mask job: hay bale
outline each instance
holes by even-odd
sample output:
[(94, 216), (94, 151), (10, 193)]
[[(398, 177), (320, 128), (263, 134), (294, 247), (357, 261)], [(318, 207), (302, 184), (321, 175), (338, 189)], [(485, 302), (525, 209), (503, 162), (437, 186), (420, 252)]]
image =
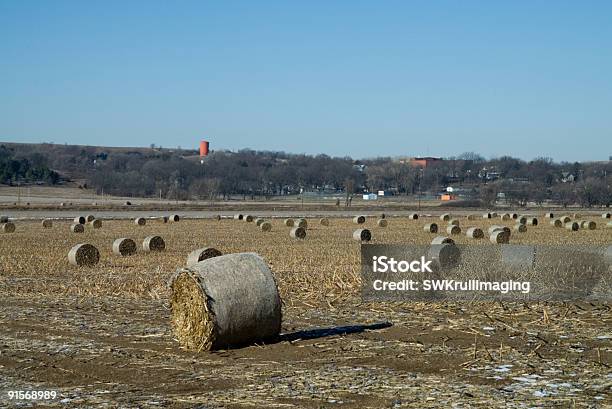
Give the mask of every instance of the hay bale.
[(485, 219), (490, 219), (492, 218), (492, 214), (490, 213), (484, 213), (482, 217)]
[(97, 229), (101, 228), (102, 226), (102, 221), (99, 219), (95, 219), (88, 223), (92, 228)]
[(413, 213), (408, 216), (408, 218), (411, 220), (418, 220), (419, 216), (417, 213)]
[(221, 216), (222, 215), (215, 215), (214, 218), (215, 220), (220, 221), (222, 219)]
[(74, 224), (80, 224), (84, 225), (86, 222), (86, 218), (83, 216), (78, 216), (73, 219)]
[(559, 219), (554, 219), (550, 221), (550, 223), (551, 225), (557, 228), (559, 228), (563, 226), (563, 222)]
[(455, 244), (454, 240), (448, 237), (442, 236), (438, 236), (434, 238), (431, 243), (432, 245), (449, 244)]
[(580, 222), (580, 227), (583, 229), (590, 230), (594, 230), (597, 228), (597, 224), (593, 221), (588, 221), (584, 220)]
[(537, 218), (533, 217), (528, 217), (527, 219), (527, 223), (525, 224), (533, 226), (537, 226), (539, 222)]
[(294, 220), (292, 218), (288, 218), (284, 220), (284, 225), (288, 227), (294, 227)]
[(372, 236), (371, 232), (367, 229), (358, 229), (354, 231), (352, 236), (354, 240), (364, 242), (368, 242), (371, 240)]
[(81, 266), (85, 266), (89, 267), (94, 266), (99, 262), (100, 256), (98, 249), (94, 246), (90, 244), (85, 243), (76, 245), (68, 252), (68, 259), (70, 264), (81, 267)]
[(0, 217), (0, 223), (7, 223), (9, 220), (8, 216), (3, 216), (5, 215), (1, 216)]
[(43, 219), (41, 223), (42, 227), (45, 228), (52, 228), (53, 224), (53, 223), (51, 219)]
[(453, 235), (457, 235), (461, 233), (461, 229), (459, 226), (455, 225), (448, 225), (446, 229), (447, 233)]
[(3, 233), (13, 233), (15, 230), (15, 224), (11, 222), (1, 223), (1, 228)]
[(353, 217), (353, 223), (357, 224), (361, 224), (365, 223), (366, 219), (365, 216), (361, 215), (359, 216), (357, 216)]
[(378, 220), (377, 221), (377, 225), (382, 228), (387, 227), (388, 223), (386, 219), (380, 219)]
[(137, 245), (135, 241), (129, 238), (119, 238), (113, 241), (112, 250), (114, 254), (122, 256), (129, 256), (135, 254), (137, 251)]
[(211, 258), (216, 257), (222, 256), (222, 252), (214, 248), (210, 247), (204, 247), (206, 248), (201, 248), (193, 251), (188, 255), (186, 263), (187, 267), (191, 267), (200, 262)]
[(452, 219), (447, 223), (450, 225), (460, 226), (460, 223), (458, 219)]
[(522, 224), (527, 224), (528, 218), (525, 216), (521, 216), (517, 218), (517, 223)]
[(269, 222), (264, 222), (259, 226), (262, 231), (264, 232), (268, 232), (272, 230), (272, 224)]
[(440, 220), (445, 221), (449, 221), (451, 219), (451, 215), (447, 213), (440, 215)]
[(570, 217), (566, 215), (567, 216), (563, 216), (560, 218), (562, 223), (565, 225), (567, 223), (571, 222), (571, 218)]
[(386, 218), (386, 214), (385, 213), (381, 213), (379, 216), (380, 219), (384, 219)]
[(143, 217), (139, 217), (134, 220), (134, 223), (139, 226), (143, 226), (146, 225), (146, 219), (142, 218)]
[(265, 219), (261, 218), (256, 218), (255, 221), (256, 226), (258, 226), (258, 227), (263, 223), (265, 222)]
[(500, 216), (500, 217), (502, 221), (507, 221), (511, 219), (512, 218), (510, 214), (509, 213), (505, 213)]
[(488, 231), (489, 235), (495, 231), (501, 230), (506, 232), (509, 234), (511, 233), (510, 228), (506, 227), (508, 226), (493, 225), (489, 227), (487, 231)]
[(174, 214), (170, 216), (169, 219), (170, 222), (179, 222), (180, 220), (180, 216), (176, 214)]
[(319, 221), (320, 225), (325, 226), (329, 226), (329, 220), (326, 218), (321, 218)]
[(516, 223), (514, 227), (514, 231), (521, 233), (523, 233), (527, 232), (527, 227), (525, 224), (521, 223)]
[(126, 206), (130, 206), (133, 204), (129, 201), (125, 201), (124, 205), (125, 204)]
[(554, 213), (550, 212), (546, 213), (545, 214), (545, 218), (553, 219), (554, 217)]
[(498, 216), (497, 212), (492, 212), (491, 214), (491, 218), (496, 218)]
[(168, 223), (169, 221), (169, 217), (167, 216), (163, 216), (161, 219), (163, 223)]
[(459, 248), (453, 243), (445, 243), (441, 244), (432, 244), (428, 251), (427, 258), (432, 259), (435, 263), (441, 267), (446, 268), (450, 268), (455, 266), (460, 262), (461, 256)]
[(510, 234), (507, 232), (503, 230), (496, 230), (490, 234), (490, 242), (494, 244), (505, 244), (509, 243)]
[(512, 219), (516, 220), (519, 216), (517, 213), (511, 213), (510, 215)]
[(305, 239), (306, 235), (306, 229), (298, 226), (291, 229), (290, 233), (290, 237), (297, 239)]
[(183, 348), (195, 351), (224, 349), (233, 346), (238, 346), (269, 341), (277, 338), (281, 329), (281, 300), (275, 280), (272, 273), (263, 259), (254, 253), (239, 253), (214, 257), (177, 272), (171, 282), (171, 321), (175, 336)]
[(70, 230), (74, 233), (83, 233), (84, 231), (84, 226), (83, 224), (75, 223), (70, 226)]
[(308, 224), (306, 219), (301, 218), (293, 221), (295, 226), (300, 227), (304, 229), (307, 229), (307, 224)]
[(564, 225), (567, 230), (571, 231), (575, 231), (579, 230), (580, 227), (578, 223), (574, 221), (575, 222), (571, 222), (571, 221)]
[(484, 233), (482, 229), (477, 227), (469, 227), (466, 232), (466, 236), (473, 239), (480, 239), (484, 238)]
[(87, 215), (86, 218), (86, 222), (90, 222), (94, 220), (95, 218), (95, 216), (90, 214), (91, 215)]
[(162, 237), (158, 236), (149, 236), (144, 239), (143, 244), (143, 250), (146, 252), (159, 252), (165, 250), (165, 242)]
[(466, 216), (466, 219), (470, 221), (472, 221), (476, 219), (476, 216), (472, 214), (470, 214)]
[(602, 216), (602, 218), (606, 219), (610, 219), (612, 216), (612, 214), (610, 213), (603, 213)]
[(249, 215), (244, 215), (243, 217), (243, 221), (248, 222), (253, 222), (254, 219), (253, 216)]
[(424, 231), (431, 233), (437, 233), (438, 231), (438, 225), (435, 223), (429, 223), (424, 226)]
[(235, 214), (233, 218), (235, 219), (233, 220), (243, 220), (243, 217), (245, 217), (241, 214)]

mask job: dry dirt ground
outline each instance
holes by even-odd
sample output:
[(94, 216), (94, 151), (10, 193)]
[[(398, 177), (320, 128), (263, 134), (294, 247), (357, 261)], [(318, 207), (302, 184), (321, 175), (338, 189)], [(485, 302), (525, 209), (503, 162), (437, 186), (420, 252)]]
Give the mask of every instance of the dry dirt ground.
[[(69, 223), (56, 221), (52, 229), (43, 229), (37, 221), (18, 222), (16, 233), (0, 235), (0, 407), (54, 407), (299, 408), (460, 407), (605, 407), (612, 405), (612, 312), (610, 303), (362, 303), (359, 298), (359, 244), (350, 239), (356, 225), (345, 219), (332, 219), (329, 228), (312, 219), (304, 242), (293, 241), (281, 220), (273, 220), (273, 232), (263, 233), (250, 223), (227, 220), (191, 220), (165, 224), (152, 219), (142, 228), (129, 221), (104, 221), (102, 229), (78, 234), (69, 232)], [(282, 337), (275, 343), (222, 351), (194, 353), (182, 350), (172, 336), (166, 279), (183, 263), (190, 250), (211, 245), (225, 252), (254, 251), (266, 258), (277, 280), (284, 301)], [(599, 224), (598, 230), (571, 232), (544, 224), (512, 237), (514, 243), (576, 243), (611, 244), (612, 230), (603, 228), (602, 219), (591, 218)], [(387, 228), (379, 228), (372, 218), (365, 225), (372, 229), (375, 243), (427, 243), (434, 236), (423, 231), (421, 226), (434, 219), (391, 218)], [(149, 234), (159, 234), (166, 240), (167, 250), (159, 254), (140, 253), (124, 258), (112, 255), (111, 245), (114, 238), (130, 237), (140, 242)], [(93, 269), (69, 266), (66, 255), (71, 246), (84, 241), (99, 247), (102, 261)], [(54, 390), (58, 398), (34, 402), (8, 400), (8, 391)], [(493, 223), (487, 220), (468, 221), (462, 218), (462, 226), (487, 226)], [(457, 243), (468, 243), (466, 236), (457, 236)]]

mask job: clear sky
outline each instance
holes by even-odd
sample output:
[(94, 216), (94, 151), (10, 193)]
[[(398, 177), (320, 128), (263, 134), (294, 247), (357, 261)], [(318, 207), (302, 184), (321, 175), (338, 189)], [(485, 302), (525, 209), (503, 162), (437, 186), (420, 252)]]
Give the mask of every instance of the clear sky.
[(197, 147), (200, 138), (210, 139), (212, 149), (254, 149), (360, 157), (414, 155), (450, 156), (473, 150), (487, 157), (510, 155), (528, 159), (543, 155), (559, 160), (605, 160), (612, 154), (612, 1), (355, 1), (148, 1), (0, 1), (0, 141), (136, 146)]

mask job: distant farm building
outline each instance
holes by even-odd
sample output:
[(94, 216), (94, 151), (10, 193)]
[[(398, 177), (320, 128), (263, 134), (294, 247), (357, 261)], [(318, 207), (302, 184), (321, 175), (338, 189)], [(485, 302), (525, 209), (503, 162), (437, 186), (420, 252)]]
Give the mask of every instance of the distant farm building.
[(412, 157), (410, 158), (400, 159), (400, 163), (406, 163), (414, 167), (425, 168), (434, 164), (434, 163), (438, 163), (442, 161), (442, 158), (434, 157)]

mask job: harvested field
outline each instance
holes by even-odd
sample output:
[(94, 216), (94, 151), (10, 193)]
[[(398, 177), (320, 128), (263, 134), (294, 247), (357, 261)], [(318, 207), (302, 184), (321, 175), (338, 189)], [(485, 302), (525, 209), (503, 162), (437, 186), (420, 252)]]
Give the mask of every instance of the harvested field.
[[(346, 408), (484, 406), (604, 406), (611, 403), (609, 393), (612, 358), (612, 313), (609, 303), (362, 303), (360, 299), (360, 243), (351, 238), (356, 226), (350, 218), (330, 218), (332, 229), (310, 219), (306, 240), (293, 240), (282, 219), (271, 219), (272, 231), (259, 235), (255, 226), (228, 220), (182, 220), (178, 223), (151, 223), (135, 228), (133, 220), (105, 221), (103, 229), (71, 234), (68, 221), (54, 221), (53, 229), (42, 229), (39, 221), (19, 221), (18, 229), (0, 242), (0, 391), (54, 389), (61, 397), (48, 403), (55, 406), (88, 407), (106, 404), (111, 407), (311, 408), (332, 407)], [(183, 351), (174, 339), (170, 323), (168, 280), (192, 250), (212, 246), (224, 253), (258, 252), (271, 267), (283, 301), (283, 321), (280, 342), (211, 353)], [(612, 230), (602, 228), (607, 221), (597, 214), (595, 230), (581, 229), (573, 232), (542, 223), (510, 238), (512, 244), (610, 244)], [(387, 228), (378, 228), (376, 219), (369, 217), (361, 227), (373, 230), (373, 244), (429, 244), (434, 236), (422, 227), (439, 219), (434, 217), (406, 218), (394, 218)], [(164, 237), (165, 252), (138, 252), (130, 257), (113, 256), (112, 243), (116, 237), (128, 237), (141, 244), (146, 236)], [(100, 261), (95, 267), (81, 268), (69, 264), (65, 255), (77, 243), (90, 243), (100, 250)], [(493, 224), (500, 224), (499, 218), (470, 220), (470, 226), (486, 230)], [(452, 237), (457, 244), (476, 243), (464, 234)], [(0, 407), (5, 407), (6, 394), (0, 396)], [(391, 325), (366, 326), (390, 321)]]

